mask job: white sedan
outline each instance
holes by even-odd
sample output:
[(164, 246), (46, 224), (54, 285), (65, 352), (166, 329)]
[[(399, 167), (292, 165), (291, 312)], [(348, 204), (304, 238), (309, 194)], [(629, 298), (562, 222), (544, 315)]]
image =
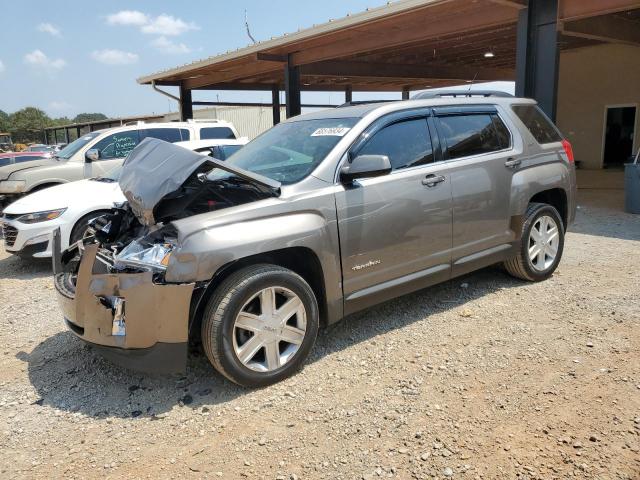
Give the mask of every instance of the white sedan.
[[(8, 206), (0, 220), (4, 236), (5, 248), (7, 252), (19, 255), (24, 258), (44, 258), (51, 257), (51, 237), (54, 230), (60, 228), (62, 249), (79, 240), (84, 236), (90, 222), (102, 214), (108, 213), (114, 204), (126, 201), (118, 182), (121, 167), (117, 167), (105, 176), (62, 184), (38, 191), (19, 199)], [(183, 141), (175, 144), (224, 160), (248, 142), (246, 139), (231, 140), (218, 140)]]

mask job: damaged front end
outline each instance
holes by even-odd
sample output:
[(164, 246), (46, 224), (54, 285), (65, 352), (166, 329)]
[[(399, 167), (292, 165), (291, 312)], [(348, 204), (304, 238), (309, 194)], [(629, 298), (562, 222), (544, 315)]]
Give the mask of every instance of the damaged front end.
[(171, 222), (186, 217), (273, 196), (276, 186), (251, 180), (241, 171), (212, 182), (205, 174), (216, 167), (218, 161), (157, 140), (144, 140), (125, 161), (119, 183), (129, 202), (118, 206), (110, 214), (97, 218), (92, 225), (93, 234), (60, 252), (60, 231), (53, 232), (53, 249), (54, 282), (67, 327), (80, 338), (98, 347), (104, 355), (118, 363), (139, 370), (155, 372), (183, 372), (186, 364), (194, 289), (203, 290), (203, 286), (195, 283), (168, 283), (165, 279), (171, 256), (180, 248), (178, 233)]

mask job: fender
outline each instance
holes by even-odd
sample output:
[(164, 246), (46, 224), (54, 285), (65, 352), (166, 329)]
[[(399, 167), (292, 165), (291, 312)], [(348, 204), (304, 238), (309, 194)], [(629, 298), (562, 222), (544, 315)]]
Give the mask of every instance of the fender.
[[(209, 223), (194, 231), (189, 231), (194, 217), (188, 218), (188, 222), (178, 221), (173, 223), (178, 231), (180, 248), (170, 257), (165, 279), (169, 283), (184, 283), (210, 281), (220, 271), (231, 263), (250, 256), (299, 247), (307, 248), (316, 255), (321, 264), (328, 310), (329, 322), (341, 318), (343, 305), (342, 278), (335, 204), (331, 196), (319, 197), (313, 196), (299, 201), (306, 207), (294, 213), (286, 212), (290, 205), (277, 199), (264, 201), (264, 209), (248, 209), (244, 206), (223, 210)], [(246, 218), (251, 213), (255, 214), (254, 218)]]
[(554, 162), (550, 163), (538, 164), (528, 168), (524, 168), (513, 174), (512, 183), (510, 205), (510, 213), (511, 217), (521, 217), (525, 213), (530, 200), (535, 195), (543, 191), (558, 188), (564, 190), (568, 199), (570, 196), (570, 189), (572, 184), (571, 175), (568, 167), (563, 162)]

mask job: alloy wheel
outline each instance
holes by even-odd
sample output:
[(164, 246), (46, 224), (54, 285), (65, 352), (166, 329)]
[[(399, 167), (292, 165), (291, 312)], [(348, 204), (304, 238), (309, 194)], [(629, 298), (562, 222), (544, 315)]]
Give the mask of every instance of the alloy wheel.
[(559, 238), (559, 228), (555, 220), (547, 214), (537, 219), (533, 225), (529, 234), (528, 251), (529, 259), (534, 269), (538, 271), (544, 271), (552, 266), (558, 254)]
[(274, 286), (262, 289), (250, 298), (240, 310), (235, 319), (233, 329), (233, 346), (235, 355), (244, 366), (252, 370), (262, 372), (268, 372), (276, 370), (288, 363), (298, 351), (305, 337), (307, 323), (305, 307), (301, 299), (293, 292), (287, 288)]

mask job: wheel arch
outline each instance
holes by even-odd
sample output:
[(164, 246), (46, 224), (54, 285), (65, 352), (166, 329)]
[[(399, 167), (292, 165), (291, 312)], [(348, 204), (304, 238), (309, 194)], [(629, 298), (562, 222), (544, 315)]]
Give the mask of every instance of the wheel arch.
[(566, 230), (568, 222), (568, 196), (566, 190), (563, 188), (557, 187), (538, 192), (530, 197), (528, 204), (535, 203), (544, 203), (553, 206), (558, 212), (562, 220), (564, 229)]
[(30, 190), (29, 190), (24, 194), (28, 194), (48, 188), (60, 185), (67, 182), (55, 181), (46, 181), (32, 186)]
[(98, 209), (85, 212), (78, 216), (76, 220), (73, 224), (69, 230), (68, 234), (69, 240), (69, 245), (71, 242), (71, 237), (76, 228), (79, 224), (81, 220), (88, 216), (95, 214), (100, 214), (96, 216), (107, 214), (111, 211), (107, 208), (98, 208)]
[(234, 260), (220, 267), (215, 273), (210, 281), (202, 284), (200, 293), (193, 296), (189, 324), (189, 333), (192, 338), (199, 335), (202, 316), (208, 301), (218, 286), (233, 273), (250, 265), (263, 264), (272, 264), (291, 270), (302, 277), (309, 285), (313, 291), (318, 303), (321, 325), (328, 325), (328, 309), (323, 268), (318, 256), (310, 247), (296, 246), (256, 254)]

